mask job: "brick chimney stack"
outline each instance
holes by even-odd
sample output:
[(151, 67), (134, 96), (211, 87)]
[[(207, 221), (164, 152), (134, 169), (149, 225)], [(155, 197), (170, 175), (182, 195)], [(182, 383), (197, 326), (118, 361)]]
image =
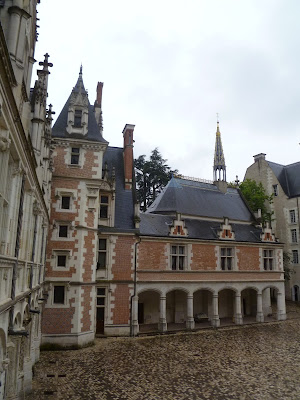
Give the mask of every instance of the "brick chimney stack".
[(98, 82), (96, 92), (96, 99), (94, 105), (94, 111), (96, 120), (102, 135), (103, 129), (102, 110), (102, 96), (103, 86), (103, 82)]
[(133, 144), (134, 142), (133, 137), (133, 133), (135, 125), (127, 124), (126, 124), (123, 130), (124, 146), (123, 150), (124, 162), (124, 169), (125, 185), (125, 189), (132, 189), (133, 173)]

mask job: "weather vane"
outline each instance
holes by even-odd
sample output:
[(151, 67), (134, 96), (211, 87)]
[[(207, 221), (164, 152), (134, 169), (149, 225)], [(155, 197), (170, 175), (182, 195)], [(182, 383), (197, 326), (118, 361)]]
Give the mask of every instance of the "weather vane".
[(217, 117), (217, 122), (219, 122), (219, 113), (216, 113)]

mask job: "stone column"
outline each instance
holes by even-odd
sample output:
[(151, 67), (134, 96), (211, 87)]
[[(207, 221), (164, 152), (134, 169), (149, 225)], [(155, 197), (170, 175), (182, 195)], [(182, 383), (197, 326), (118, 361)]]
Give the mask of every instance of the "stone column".
[(160, 297), (160, 314), (159, 325), (158, 327), (160, 332), (166, 332), (167, 330), (166, 313), (166, 296), (162, 295)]
[(286, 311), (285, 300), (284, 291), (283, 293), (278, 291), (277, 296), (277, 320), (286, 320)]
[(235, 298), (235, 324), (240, 325), (244, 324), (243, 323), (243, 316), (241, 310), (241, 293), (237, 292), (236, 291)]
[(257, 308), (256, 321), (259, 322), (264, 322), (263, 305), (262, 298), (262, 294), (261, 292), (257, 292)]
[(139, 332), (138, 315), (138, 297), (137, 295), (132, 298), (132, 332), (133, 336), (136, 336)]
[(187, 298), (187, 315), (186, 328), (189, 329), (194, 329), (195, 325), (193, 314), (193, 295), (188, 295)]
[(213, 311), (212, 326), (217, 327), (221, 326), (220, 325), (220, 321), (218, 311), (218, 294), (213, 294)]

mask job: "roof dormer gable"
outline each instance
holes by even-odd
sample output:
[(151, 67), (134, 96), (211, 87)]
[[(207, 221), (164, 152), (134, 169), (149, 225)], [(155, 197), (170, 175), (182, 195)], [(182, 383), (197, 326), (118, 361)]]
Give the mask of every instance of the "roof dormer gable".
[(181, 214), (179, 213), (176, 214), (176, 219), (173, 220), (173, 223), (171, 227), (170, 225), (170, 231), (169, 235), (172, 236), (188, 237), (188, 232), (186, 228), (185, 229), (185, 224), (184, 220), (181, 219)]
[(229, 223), (229, 219), (226, 217), (224, 217), (224, 222), (220, 225), (220, 229), (218, 233), (218, 235), (220, 239), (231, 240), (235, 240), (235, 233), (232, 228), (231, 224)]

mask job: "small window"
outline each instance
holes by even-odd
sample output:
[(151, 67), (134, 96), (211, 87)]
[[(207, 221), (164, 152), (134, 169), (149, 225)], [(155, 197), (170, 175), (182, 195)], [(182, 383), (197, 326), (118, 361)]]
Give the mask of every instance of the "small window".
[(294, 224), (295, 222), (296, 224), (296, 215), (295, 210), (290, 210), (290, 223)]
[(298, 250), (292, 250), (292, 261), (294, 264), (298, 264), (299, 263)]
[(274, 196), (278, 196), (278, 185), (276, 184), (277, 185), (273, 185), (273, 192)]
[(67, 238), (68, 236), (68, 226), (66, 225), (60, 225), (59, 228), (59, 237)]
[(172, 270), (184, 270), (186, 265), (186, 247), (182, 245), (172, 245), (171, 248), (171, 266)]
[(231, 248), (221, 248), (221, 270), (232, 270), (233, 268), (233, 249)]
[(297, 233), (296, 229), (292, 229), (291, 232), (291, 239), (293, 243), (297, 243)]
[(69, 196), (62, 196), (61, 201), (61, 209), (70, 209), (71, 199), (71, 197)]
[(56, 304), (64, 304), (65, 300), (65, 286), (54, 286), (54, 292), (53, 303)]
[(273, 270), (274, 268), (274, 259), (273, 250), (263, 250), (263, 256), (264, 270)]
[(79, 165), (80, 148), (72, 148), (71, 151), (71, 165)]
[(82, 125), (82, 110), (75, 109), (77, 110), (75, 110), (74, 121), (74, 126), (77, 127), (81, 127)]
[(104, 269), (106, 268), (107, 252), (107, 240), (105, 239), (99, 239), (98, 257), (97, 268), (98, 269)]
[(57, 255), (57, 267), (66, 267), (67, 263), (67, 256), (65, 255)]
[(107, 219), (108, 217), (108, 204), (109, 200), (108, 196), (102, 195), (100, 197), (100, 219)]

